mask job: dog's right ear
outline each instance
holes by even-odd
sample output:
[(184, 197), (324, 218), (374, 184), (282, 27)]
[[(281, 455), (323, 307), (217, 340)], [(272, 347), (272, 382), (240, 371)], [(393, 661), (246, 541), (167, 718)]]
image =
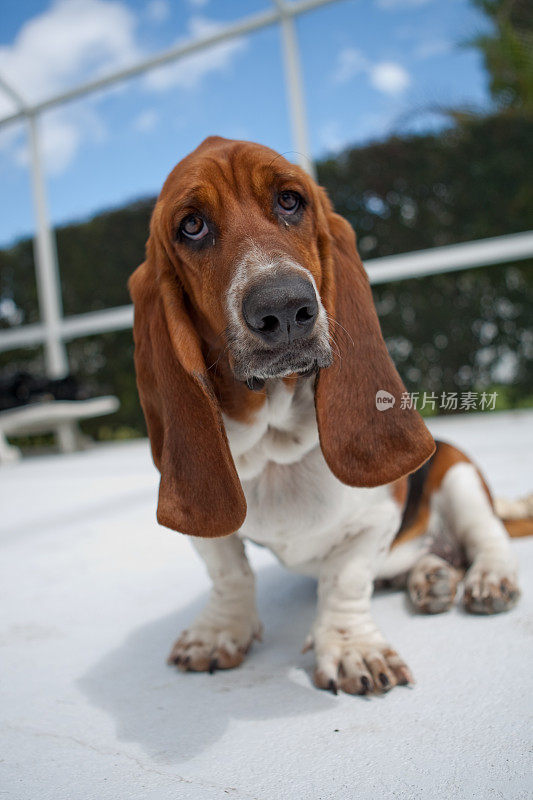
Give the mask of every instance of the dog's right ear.
[(134, 321), (135, 361), (138, 389), (147, 425), (154, 461), (161, 474), (157, 518), (160, 524), (183, 533), (205, 537), (217, 537), (230, 534), (239, 529), (246, 515), (246, 502), (229, 448), (218, 403), (208, 376), (199, 338), (185, 306), (183, 290), (175, 270), (163, 246), (152, 233), (147, 248), (147, 260), (130, 276), (129, 287), (135, 308)]
[[(374, 305), (367, 275), (357, 252), (354, 232), (348, 222), (330, 210), (329, 203), (325, 204), (331, 243), (331, 284), (335, 289), (330, 294), (326, 308), (332, 320), (337, 338), (337, 351), (334, 365), (320, 371), (315, 392), (318, 425), (322, 450), (329, 467), (339, 480), (351, 486), (372, 487), (390, 483), (418, 469), (435, 451), (435, 443), (420, 414), (414, 409), (402, 409), (401, 398), (406, 390), (387, 351)], [(398, 401), (384, 412), (376, 404), (381, 390)]]

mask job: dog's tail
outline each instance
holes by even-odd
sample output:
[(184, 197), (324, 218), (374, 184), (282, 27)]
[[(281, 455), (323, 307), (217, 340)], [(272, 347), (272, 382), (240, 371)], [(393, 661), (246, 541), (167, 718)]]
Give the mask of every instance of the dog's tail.
[(496, 498), (495, 503), (495, 512), (502, 520), (508, 532), (511, 537), (520, 537), (533, 535), (533, 493), (518, 500), (511, 501), (501, 498)]

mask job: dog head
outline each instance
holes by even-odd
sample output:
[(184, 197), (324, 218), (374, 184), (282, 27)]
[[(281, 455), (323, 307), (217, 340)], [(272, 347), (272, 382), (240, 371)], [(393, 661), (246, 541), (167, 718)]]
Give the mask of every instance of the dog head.
[(334, 213), (326, 194), (307, 174), (265, 146), (210, 137), (180, 163), (167, 178), (153, 213), (146, 260), (131, 277), (130, 288), (135, 306), (136, 365), (139, 389), (156, 464), (161, 472), (158, 518), (163, 525), (194, 535), (219, 536), (239, 529), (247, 510), (221, 421), (221, 409), (253, 409), (266, 379), (316, 373), (316, 407), (321, 446), (329, 467), (340, 480), (353, 486), (374, 486), (390, 482), (417, 468), (433, 452), (433, 441), (416, 411), (400, 408), (399, 402), (384, 414), (376, 410), (376, 392), (383, 389), (398, 397), (405, 389), (388, 355), (377, 320), (367, 277), (357, 253), (354, 233), (346, 221)]

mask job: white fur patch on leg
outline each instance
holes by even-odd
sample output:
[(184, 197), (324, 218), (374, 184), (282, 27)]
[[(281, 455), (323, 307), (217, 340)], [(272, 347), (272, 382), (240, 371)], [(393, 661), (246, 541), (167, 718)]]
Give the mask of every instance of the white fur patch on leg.
[(395, 528), (388, 529), (384, 525), (381, 531), (370, 529), (365, 533), (344, 542), (332, 551), (323, 559), (319, 578), (318, 597), (318, 611), (310, 639), (314, 647), (316, 661), (314, 680), (316, 686), (337, 693), (338, 688), (347, 693), (364, 695), (376, 692), (387, 692), (395, 686), (413, 682), (413, 678), (406, 664), (387, 642), (373, 621), (370, 608), (373, 578), (379, 562), (377, 555), (390, 542)]
[(193, 544), (203, 559), (213, 582), (212, 594), (206, 607), (190, 627), (184, 631), (174, 645), (166, 662), (186, 671), (206, 671), (213, 672), (217, 669), (226, 669), (238, 666), (242, 662), (254, 639), (261, 639), (261, 626), (257, 616), (254, 593), (254, 578), (247, 559), (243, 543), (235, 534), (223, 539), (194, 539)]

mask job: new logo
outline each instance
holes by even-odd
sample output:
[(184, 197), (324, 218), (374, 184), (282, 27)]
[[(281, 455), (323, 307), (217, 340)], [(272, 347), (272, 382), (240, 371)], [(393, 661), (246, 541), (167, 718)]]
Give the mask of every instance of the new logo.
[(387, 391), (381, 389), (376, 392), (375, 401), (377, 410), (381, 411), (385, 411), (391, 409), (395, 404), (395, 397)]

